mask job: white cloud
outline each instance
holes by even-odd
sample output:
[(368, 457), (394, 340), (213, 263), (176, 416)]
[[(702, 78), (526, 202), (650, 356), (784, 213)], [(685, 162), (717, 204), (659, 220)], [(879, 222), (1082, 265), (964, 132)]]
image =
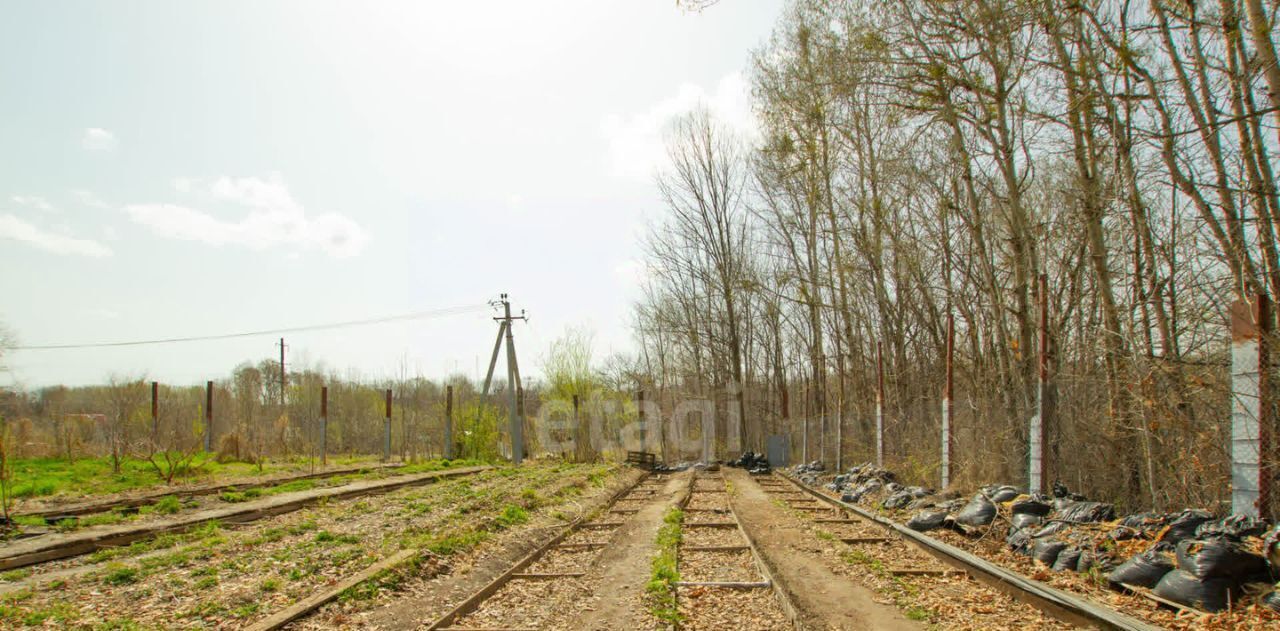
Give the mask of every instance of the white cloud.
[(133, 221), (146, 226), (156, 233), (170, 238), (198, 241), (216, 245), (236, 245), (260, 250), (280, 246), (320, 250), (333, 257), (347, 257), (359, 254), (370, 239), (368, 233), (351, 219), (337, 213), (324, 213), (309, 217), (303, 206), (295, 200), (285, 184), (277, 174), (265, 180), (252, 177), (240, 178), (220, 177), (211, 182), (192, 178), (179, 178), (173, 181), (176, 189), (248, 209), (248, 214), (235, 221), (225, 221), (209, 213), (182, 205), (159, 203), (125, 205), (125, 210)]
[(613, 273), (618, 282), (626, 286), (638, 286), (642, 284), (647, 276), (647, 269), (645, 265), (642, 261), (634, 259), (628, 259), (616, 265), (613, 269)]
[(748, 136), (756, 135), (756, 124), (751, 108), (749, 87), (740, 72), (735, 71), (721, 78), (711, 93), (698, 84), (683, 83), (674, 94), (656, 103), (644, 112), (624, 115), (612, 114), (605, 117), (601, 124), (601, 130), (608, 142), (613, 176), (648, 179), (666, 158), (663, 135), (667, 127), (674, 118), (693, 110), (700, 105), (705, 106), (716, 118), (738, 132)]
[(93, 127), (84, 129), (81, 141), (82, 146), (85, 150), (92, 151), (109, 151), (114, 149), (117, 144), (117, 139), (113, 133), (105, 129)]
[(111, 205), (100, 199), (97, 195), (90, 191), (84, 190), (73, 190), (72, 195), (78, 202), (88, 207), (104, 209), (111, 208)]
[(71, 237), (47, 231), (10, 214), (0, 215), (0, 238), (15, 240), (52, 253), (98, 257), (111, 256), (112, 250), (96, 241)]
[(106, 320), (117, 319), (121, 316), (120, 312), (110, 309), (98, 307), (94, 307), (84, 311), (85, 314), (97, 319), (102, 319)]
[(29, 196), (15, 195), (10, 198), (12, 202), (24, 207), (30, 208), (46, 212), (55, 212), (56, 210), (48, 201), (41, 197), (37, 196)]

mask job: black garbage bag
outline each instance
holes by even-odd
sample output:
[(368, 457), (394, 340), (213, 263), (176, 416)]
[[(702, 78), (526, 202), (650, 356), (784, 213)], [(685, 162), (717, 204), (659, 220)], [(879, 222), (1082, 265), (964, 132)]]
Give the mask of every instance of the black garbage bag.
[(1212, 514), (1202, 510), (1187, 509), (1175, 515), (1169, 520), (1168, 528), (1160, 539), (1160, 541), (1176, 544), (1184, 539), (1194, 538), (1196, 530), (1201, 524), (1213, 520)]
[(1108, 561), (1107, 557), (1099, 554), (1096, 550), (1085, 548), (1081, 552), (1076, 568), (1076, 572), (1087, 572), (1095, 567), (1100, 568), (1106, 568)]
[(1222, 519), (1209, 521), (1200, 524), (1196, 529), (1196, 538), (1202, 539), (1218, 537), (1229, 537), (1237, 539), (1250, 536), (1261, 536), (1266, 532), (1267, 526), (1265, 521), (1246, 515), (1234, 514)]
[(1037, 500), (1029, 496), (1014, 500), (1010, 505), (1010, 510), (1013, 515), (1026, 514), (1041, 516), (1048, 515), (1052, 510), (1052, 505)]
[(957, 523), (967, 526), (976, 527), (988, 525), (994, 520), (996, 513), (996, 506), (984, 495), (978, 492), (954, 518)]
[(948, 514), (946, 511), (922, 511), (911, 518), (906, 525), (910, 529), (921, 532), (925, 532), (939, 528), (943, 526)]
[(1161, 513), (1136, 513), (1123, 517), (1120, 521), (1119, 525), (1141, 531), (1157, 531), (1169, 522), (1171, 516)]
[(1177, 567), (1201, 579), (1217, 577), (1233, 579), (1237, 581), (1250, 577), (1258, 576), (1267, 572), (1267, 563), (1264, 558), (1248, 551), (1237, 542), (1226, 538), (1202, 539), (1185, 539), (1177, 544)]
[(1036, 527), (1043, 523), (1043, 517), (1039, 515), (1028, 513), (1015, 513), (1010, 520), (1012, 529), (1027, 529)]
[(904, 489), (892, 494), (881, 502), (881, 507), (892, 510), (904, 508), (916, 498), (909, 491)]
[(1032, 537), (1037, 539), (1051, 537), (1066, 529), (1069, 524), (1059, 521), (1052, 521), (1032, 533)]
[(882, 488), (882, 482), (875, 478), (866, 480), (859, 484), (848, 494), (854, 498), (850, 500), (844, 500), (853, 503), (860, 502), (862, 498), (870, 494), (880, 491)]
[(1026, 556), (1031, 554), (1033, 540), (1029, 532), (1023, 529), (1015, 529), (1011, 528), (1006, 538), (1006, 542), (1010, 550), (1016, 553)]
[(1079, 494), (1071, 493), (1067, 487), (1059, 481), (1055, 481), (1052, 486), (1052, 498), (1070, 501), (1083, 501), (1087, 498)]
[(1060, 553), (1067, 548), (1068, 544), (1059, 540), (1053, 539), (1035, 540), (1032, 546), (1032, 557), (1047, 566), (1052, 567), (1055, 563)]
[(1055, 571), (1077, 571), (1083, 552), (1078, 546), (1068, 546), (1060, 551), (1051, 567)]
[(1260, 600), (1260, 604), (1264, 607), (1280, 614), (1280, 586), (1277, 586), (1277, 588), (1263, 596)]
[(1140, 538), (1153, 539), (1169, 520), (1169, 516), (1159, 513), (1137, 513), (1121, 518), (1118, 525), (1108, 533), (1108, 537), (1115, 541), (1120, 541)]
[(1156, 595), (1171, 601), (1212, 613), (1226, 609), (1235, 583), (1229, 578), (1214, 578), (1202, 579), (1182, 570), (1173, 570), (1165, 575), (1155, 587), (1153, 591)]
[(1114, 585), (1130, 585), (1149, 588), (1154, 586), (1167, 574), (1175, 569), (1175, 562), (1169, 555), (1173, 551), (1172, 546), (1165, 544), (1157, 544), (1150, 549), (1134, 556), (1114, 569), (1108, 576), (1108, 581)]
[(987, 494), (990, 500), (995, 503), (1002, 503), (1010, 501), (1021, 495), (1016, 488), (1008, 485), (998, 487), (993, 489)]
[(1263, 554), (1271, 565), (1273, 569), (1280, 571), (1280, 525), (1278, 525), (1265, 535), (1264, 540)]
[(1111, 520), (1115, 518), (1114, 505), (1098, 502), (1086, 502), (1082, 501), (1072, 503), (1058, 510), (1057, 519), (1073, 523), (1091, 523)]

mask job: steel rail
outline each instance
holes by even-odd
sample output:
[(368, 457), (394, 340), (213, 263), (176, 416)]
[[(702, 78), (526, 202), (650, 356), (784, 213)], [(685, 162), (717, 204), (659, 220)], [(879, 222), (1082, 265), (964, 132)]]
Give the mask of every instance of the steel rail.
[(848, 511), (900, 537), (941, 561), (965, 572), (975, 579), (1016, 599), (1031, 605), (1058, 619), (1072, 624), (1111, 630), (1136, 631), (1156, 631), (1161, 628), (1092, 603), (999, 566), (966, 551), (905, 527), (893, 521), (832, 497), (803, 483), (787, 473), (779, 473), (780, 477), (805, 492), (837, 508)]

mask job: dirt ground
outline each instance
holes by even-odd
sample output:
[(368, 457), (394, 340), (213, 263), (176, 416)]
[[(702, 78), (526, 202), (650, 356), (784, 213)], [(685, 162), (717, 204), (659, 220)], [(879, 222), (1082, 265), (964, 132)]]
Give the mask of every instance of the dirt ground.
[(833, 572), (822, 563), (817, 541), (796, 518), (779, 508), (757, 483), (742, 469), (726, 469), (725, 475), (734, 487), (732, 502), (743, 528), (754, 541), (761, 556), (792, 602), (802, 623), (810, 629), (859, 629), (916, 630), (924, 627), (905, 618), (895, 606), (879, 603), (874, 592)]
[(592, 594), (587, 600), (567, 604), (547, 623), (547, 628), (593, 630), (653, 628), (653, 620), (643, 601), (645, 586), (650, 576), (650, 559), (656, 552), (655, 539), (667, 508), (676, 503), (688, 484), (689, 471), (669, 477), (660, 492), (653, 494), (615, 534), (584, 580)]

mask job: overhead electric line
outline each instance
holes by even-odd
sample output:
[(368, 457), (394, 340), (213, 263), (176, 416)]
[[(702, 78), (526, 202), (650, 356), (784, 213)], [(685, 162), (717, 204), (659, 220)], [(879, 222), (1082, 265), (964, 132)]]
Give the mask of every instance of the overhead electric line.
[(48, 350), (81, 349), (151, 345), (218, 340), (335, 329), (380, 324), (401, 321), (427, 319), (490, 309), (487, 303), (474, 305), (452, 307), (414, 312), (405, 314), (333, 323), (271, 329), (225, 334), (111, 342), (14, 346), (10, 350)]

